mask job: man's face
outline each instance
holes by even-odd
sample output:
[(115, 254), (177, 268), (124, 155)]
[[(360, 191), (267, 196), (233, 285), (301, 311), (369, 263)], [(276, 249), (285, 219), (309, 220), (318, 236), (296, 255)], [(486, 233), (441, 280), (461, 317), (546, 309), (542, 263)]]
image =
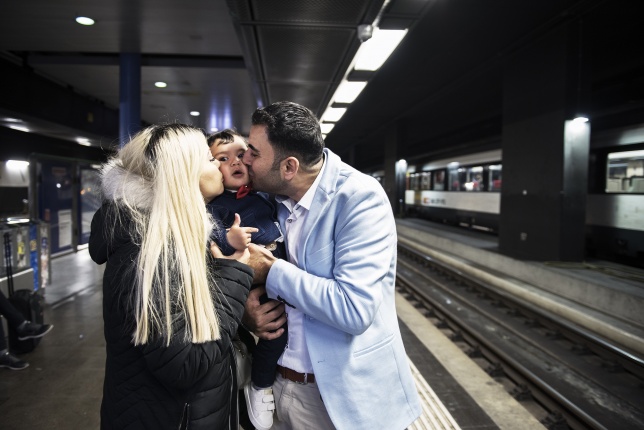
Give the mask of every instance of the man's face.
[(280, 174), (279, 165), (274, 168), (275, 160), (275, 153), (266, 133), (266, 126), (262, 125), (253, 125), (250, 130), (248, 142), (249, 148), (245, 153), (243, 159), (244, 164), (248, 167), (248, 172), (254, 189), (270, 193), (279, 194), (284, 194), (285, 184)]
[(221, 144), (221, 140), (216, 140), (210, 148), (213, 157), (220, 162), (220, 169), (223, 176), (224, 184), (225, 188), (231, 190), (236, 190), (244, 185), (248, 185), (249, 181), (249, 177), (247, 167), (242, 161), (245, 152), (247, 148), (246, 144), (240, 136), (234, 136), (234, 142)]

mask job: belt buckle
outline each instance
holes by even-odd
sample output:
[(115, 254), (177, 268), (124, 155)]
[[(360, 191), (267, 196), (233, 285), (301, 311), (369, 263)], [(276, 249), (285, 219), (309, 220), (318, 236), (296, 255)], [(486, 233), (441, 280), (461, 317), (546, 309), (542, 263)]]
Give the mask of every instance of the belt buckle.
[(303, 385), (307, 385), (308, 383), (308, 373), (303, 373), (303, 382), (296, 381), (297, 384)]

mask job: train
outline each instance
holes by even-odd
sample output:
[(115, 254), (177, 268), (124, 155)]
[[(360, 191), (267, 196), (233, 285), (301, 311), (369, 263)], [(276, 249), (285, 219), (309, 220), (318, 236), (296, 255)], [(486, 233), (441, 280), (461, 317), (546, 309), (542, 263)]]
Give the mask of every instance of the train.
[[(589, 179), (586, 210), (585, 251), (588, 258), (596, 258), (644, 268), (644, 125), (600, 134), (591, 141), (589, 159)], [(500, 221), (503, 180), (502, 149), (494, 149), (447, 158), (427, 159), (408, 165), (405, 179), (403, 212), (405, 216), (422, 218), (437, 222), (498, 234)]]

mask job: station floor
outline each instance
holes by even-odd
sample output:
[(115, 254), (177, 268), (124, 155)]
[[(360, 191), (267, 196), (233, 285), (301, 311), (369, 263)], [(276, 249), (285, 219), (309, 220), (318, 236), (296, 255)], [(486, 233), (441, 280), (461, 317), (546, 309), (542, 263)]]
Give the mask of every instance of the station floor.
[[(92, 262), (85, 248), (79, 252), (58, 257), (52, 260), (52, 283), (45, 289), (45, 321), (54, 324), (54, 330), (44, 338), (34, 352), (20, 356), (31, 364), (23, 371), (0, 370), (0, 430), (62, 429), (100, 429), (99, 413), (101, 400), (105, 355), (103, 332), (101, 283), (103, 267)], [(398, 316), (405, 346), (423, 404), (423, 415), (408, 429), (544, 429), (542, 425), (506, 392), (504, 388), (475, 364), (414, 307), (399, 295), (397, 299)], [(465, 246), (494, 252), (494, 241), (480, 236), (447, 237), (453, 233), (441, 227), (442, 237), (453, 246)], [(406, 228), (412, 228), (404, 222), (399, 222), (399, 236), (403, 237)], [(437, 237), (431, 240), (441, 246)], [(456, 249), (462, 256), (467, 253)]]

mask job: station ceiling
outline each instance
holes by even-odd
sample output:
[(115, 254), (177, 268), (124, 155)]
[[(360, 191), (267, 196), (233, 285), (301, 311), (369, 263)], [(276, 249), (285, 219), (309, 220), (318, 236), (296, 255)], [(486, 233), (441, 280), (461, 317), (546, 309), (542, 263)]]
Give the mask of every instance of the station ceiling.
[[(503, 63), (508, 56), (560, 26), (582, 19), (584, 43), (589, 43), (593, 114), (617, 125), (627, 117), (634, 122), (644, 111), (644, 31), (635, 0), (326, 0), (33, 0), (5, 2), (0, 19), (0, 56), (57, 83), (117, 110), (119, 106), (119, 54), (141, 53), (141, 119), (147, 123), (175, 121), (191, 123), (207, 130), (232, 126), (246, 135), (254, 108), (284, 99), (305, 105), (321, 117), (359, 47), (357, 26), (378, 21), (380, 28), (410, 30), (386, 64), (370, 76), (368, 85), (327, 137), (327, 145), (362, 170), (374, 169), (383, 164), (385, 134), (394, 127), (404, 130), (402, 156), (453, 151), (465, 146), (498, 144), (502, 125)], [(0, 96), (0, 125), (8, 125), (8, 117), (26, 117), (33, 131), (75, 142), (77, 130), (5, 106)], [(113, 136), (90, 136), (93, 145), (114, 144)], [(92, 26), (81, 26), (74, 21), (77, 16), (89, 16), (97, 22)], [(167, 82), (167, 88), (154, 87), (156, 81)], [(198, 118), (189, 114), (190, 110), (200, 112)]]

